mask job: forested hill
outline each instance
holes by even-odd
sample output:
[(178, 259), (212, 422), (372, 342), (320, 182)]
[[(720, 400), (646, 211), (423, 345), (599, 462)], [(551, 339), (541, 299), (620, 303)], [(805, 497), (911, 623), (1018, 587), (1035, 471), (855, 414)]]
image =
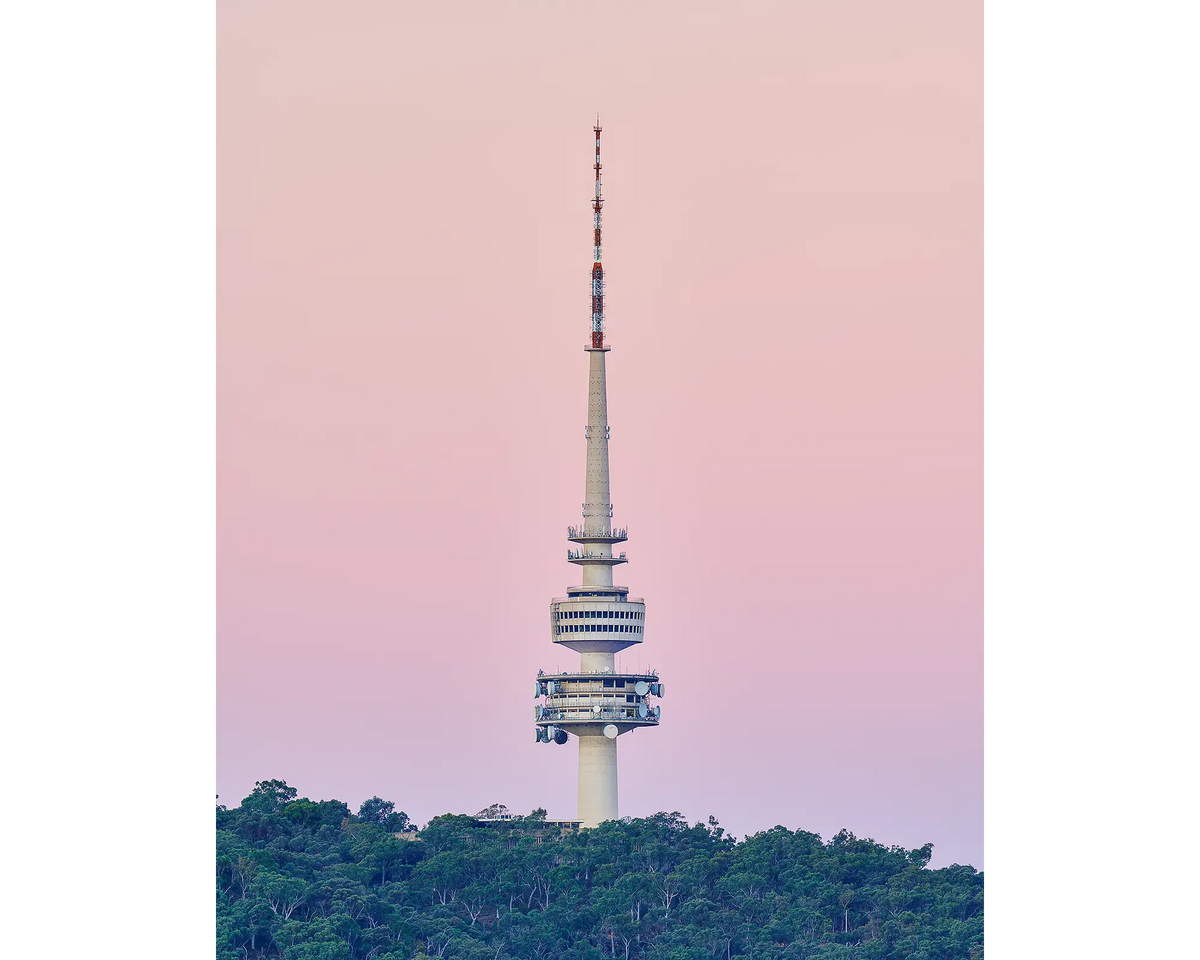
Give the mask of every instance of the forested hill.
[(403, 960), (434, 956), (454, 960), (535, 960), (620, 958), (654, 960), (708, 960), (742, 958), (840, 960), (981, 958), (983, 954), (983, 875), (967, 865), (929, 870), (931, 844), (916, 850), (887, 847), (843, 831), (827, 842), (811, 833), (776, 827), (735, 842), (713, 819), (690, 826), (676, 813), (609, 823), (587, 831), (558, 830), (544, 825), (544, 811), (492, 825), (454, 814), (435, 818), (412, 840), (407, 816), (376, 797), (353, 813), (344, 802), (306, 800), (281, 781), (262, 782), (236, 809), (217, 809), (216, 878), (218, 960)]

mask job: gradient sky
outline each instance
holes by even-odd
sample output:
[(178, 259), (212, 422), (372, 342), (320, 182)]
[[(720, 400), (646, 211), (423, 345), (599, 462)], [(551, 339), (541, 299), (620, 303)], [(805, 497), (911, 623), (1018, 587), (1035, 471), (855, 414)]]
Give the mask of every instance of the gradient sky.
[(658, 668), (667, 687), (661, 728), (620, 738), (621, 814), (677, 810), (692, 820), (713, 814), (738, 836), (780, 824), (831, 835), (842, 827), (889, 844), (935, 843), (934, 865), (982, 861), (982, 5), (960, 0), (703, 3), (222, 0), (218, 5), (218, 793), (233, 805), (260, 779), (281, 777), (312, 798), (390, 798), (417, 820), (498, 803), (574, 816), (577, 749), (534, 744), (531, 678), (578, 662), (550, 645), (548, 603), (579, 576), (565, 561), (565, 525), (577, 522), (584, 484), (592, 123), (598, 109), (603, 123), (612, 488), (616, 522), (630, 527), (629, 560), (617, 578), (648, 602), (646, 643), (620, 662)]

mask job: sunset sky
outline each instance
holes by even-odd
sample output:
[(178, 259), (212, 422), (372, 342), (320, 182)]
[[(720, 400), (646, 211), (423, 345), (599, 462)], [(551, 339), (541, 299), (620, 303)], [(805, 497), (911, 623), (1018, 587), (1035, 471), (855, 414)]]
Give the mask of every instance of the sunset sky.
[(618, 661), (659, 670), (666, 686), (661, 727), (619, 740), (621, 814), (677, 810), (693, 821), (713, 814), (738, 837), (779, 824), (831, 836), (843, 827), (886, 844), (935, 844), (933, 866), (983, 862), (982, 527), (982, 5), (958, 0), (702, 3), (220, 0), (218, 15), (218, 767), (220, 801), (235, 805), (259, 779), (282, 778), (313, 799), (387, 797), (421, 823), (442, 812), (473, 812), (493, 802), (574, 817), (577, 749), (534, 743), (532, 677), (578, 663), (551, 645), (547, 604), (580, 576), (564, 555), (583, 498), (594, 115), (603, 121), (609, 406), (614, 520), (631, 534), (616, 580), (647, 600), (646, 643)]

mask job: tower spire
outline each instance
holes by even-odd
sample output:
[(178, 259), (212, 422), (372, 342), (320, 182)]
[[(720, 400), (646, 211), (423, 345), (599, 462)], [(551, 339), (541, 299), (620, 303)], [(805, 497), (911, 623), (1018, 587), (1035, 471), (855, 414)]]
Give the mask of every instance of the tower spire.
[(602, 209), (603, 201), (601, 189), (601, 128), (598, 114), (594, 128), (595, 138), (595, 192), (593, 201), (594, 219), (594, 261), (592, 269), (591, 292), (591, 318), (592, 346), (598, 348), (603, 346), (604, 324), (604, 279), (602, 263)]

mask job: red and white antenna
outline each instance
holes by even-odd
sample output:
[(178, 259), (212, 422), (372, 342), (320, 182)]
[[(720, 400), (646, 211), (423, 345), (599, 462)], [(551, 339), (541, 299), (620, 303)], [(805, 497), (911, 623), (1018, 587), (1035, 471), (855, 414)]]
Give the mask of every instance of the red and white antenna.
[(603, 347), (604, 323), (604, 280), (602, 263), (601, 214), (603, 200), (601, 192), (601, 167), (600, 140), (602, 128), (597, 114), (597, 121), (594, 127), (595, 139), (595, 194), (593, 202), (594, 218), (594, 261), (592, 269), (591, 290), (591, 298), (592, 346), (598, 348)]

